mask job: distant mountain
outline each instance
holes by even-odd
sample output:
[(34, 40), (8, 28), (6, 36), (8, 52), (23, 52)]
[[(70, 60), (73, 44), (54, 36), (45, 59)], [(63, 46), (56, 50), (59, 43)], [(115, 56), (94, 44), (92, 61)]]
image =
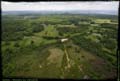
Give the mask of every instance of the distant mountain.
[(117, 11), (105, 10), (71, 10), (69, 11), (2, 11), (2, 15), (14, 15), (27, 14), (25, 15), (30, 14), (101, 14), (114, 15), (118, 15), (118, 12)]

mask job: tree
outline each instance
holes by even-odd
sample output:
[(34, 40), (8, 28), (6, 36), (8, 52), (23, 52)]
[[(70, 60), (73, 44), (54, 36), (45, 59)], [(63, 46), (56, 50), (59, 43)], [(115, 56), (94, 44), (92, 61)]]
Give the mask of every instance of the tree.
[(35, 44), (34, 43), (33, 39), (31, 42), (31, 45)]
[(95, 24), (96, 23), (92, 21), (91, 24)]
[(19, 43), (15, 43), (14, 45), (15, 47), (19, 47)]

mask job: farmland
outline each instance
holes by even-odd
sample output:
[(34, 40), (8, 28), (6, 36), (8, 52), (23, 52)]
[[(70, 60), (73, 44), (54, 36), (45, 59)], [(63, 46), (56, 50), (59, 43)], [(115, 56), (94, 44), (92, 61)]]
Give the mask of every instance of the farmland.
[[(1, 43), (2, 49), (2, 64), (3, 76), (6, 77), (25, 77), (46, 78), (50, 78), (71, 79), (107, 79), (116, 78), (117, 76), (117, 54), (116, 56), (117, 45), (118, 21), (117, 16), (111, 15), (87, 15), (79, 14), (81, 15), (75, 14), (60, 14), (36, 15), (30, 14), (32, 15), (3, 15), (2, 18), (2, 45)], [(69, 39), (66, 41), (61, 43), (61, 39)]]

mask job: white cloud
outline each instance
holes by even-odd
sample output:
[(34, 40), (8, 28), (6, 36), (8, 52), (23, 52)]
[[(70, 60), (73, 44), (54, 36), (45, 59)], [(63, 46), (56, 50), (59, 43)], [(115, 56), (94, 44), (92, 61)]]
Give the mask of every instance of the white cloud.
[(98, 3), (98, 1), (94, 2), (79, 2), (81, 1), (77, 2), (72, 1), (70, 2), (6, 2), (2, 1), (1, 6), (2, 4), (2, 11), (21, 11), (22, 9), (22, 11), (26, 10), (24, 11), (31, 10), (36, 10), (34, 11), (43, 10), (113, 10), (117, 11), (118, 9), (119, 2), (117, 1), (103, 2), (99, 1)]

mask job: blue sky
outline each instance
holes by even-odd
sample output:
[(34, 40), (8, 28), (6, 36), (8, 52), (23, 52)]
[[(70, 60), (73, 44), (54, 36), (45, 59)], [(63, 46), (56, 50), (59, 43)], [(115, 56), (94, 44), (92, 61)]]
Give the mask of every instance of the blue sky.
[(25, 11), (29, 10), (27, 11), (31, 10), (34, 11), (47, 10), (45, 11), (49, 10), (54, 11), (54, 10), (56, 11), (63, 10), (67, 11), (65, 10), (111, 10), (118, 11), (119, 2), (117, 1), (108, 1), (104, 2), (100, 1), (92, 2), (94, 1), (90, 2), (80, 2), (82, 1), (77, 2), (73, 1), (69, 2), (8, 2), (2, 1), (1, 3), (2, 7), (2, 11)]

